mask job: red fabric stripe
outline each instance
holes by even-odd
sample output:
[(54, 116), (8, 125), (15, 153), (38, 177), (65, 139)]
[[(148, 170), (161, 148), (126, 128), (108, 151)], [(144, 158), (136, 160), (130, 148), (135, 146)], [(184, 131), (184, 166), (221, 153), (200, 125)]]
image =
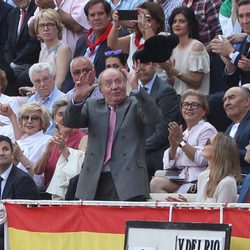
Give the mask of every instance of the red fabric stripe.
[(225, 208), (224, 213), (224, 223), (228, 223), (232, 224), (232, 235), (236, 237), (246, 238), (250, 238), (250, 211), (241, 209), (242, 210), (237, 209), (233, 209)]
[(147, 220), (168, 221), (168, 209), (164, 208), (156, 208), (134, 207), (132, 210), (131, 207), (116, 207), (94, 206), (62, 206), (58, 207), (54, 206), (50, 207), (37, 207), (29, 208), (18, 205), (5, 203), (8, 214), (8, 226), (13, 228), (36, 232), (79, 232), (84, 231), (106, 233), (125, 233), (125, 222), (128, 220)]
[(195, 222), (214, 223), (219, 223), (220, 213), (219, 209), (200, 209), (178, 208), (174, 208), (173, 212), (172, 221), (175, 222)]

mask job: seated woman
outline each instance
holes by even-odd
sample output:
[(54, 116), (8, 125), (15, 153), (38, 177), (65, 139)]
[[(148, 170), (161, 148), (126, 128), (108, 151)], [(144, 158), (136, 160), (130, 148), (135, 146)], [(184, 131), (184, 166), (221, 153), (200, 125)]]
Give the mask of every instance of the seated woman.
[(169, 123), (169, 138), (168, 136), (170, 147), (164, 152), (163, 161), (164, 169), (170, 169), (177, 168), (182, 171), (179, 175), (179, 180), (171, 180), (165, 176), (158, 176), (153, 178), (150, 184), (150, 189), (152, 193), (166, 192), (169, 193), (175, 192), (182, 193), (188, 192), (193, 183), (197, 181), (199, 174), (207, 168), (207, 161), (201, 154), (203, 148), (207, 140), (218, 131), (209, 123), (204, 120), (208, 112), (208, 104), (205, 96), (197, 91), (191, 89), (184, 92), (184, 93), (181, 99), (181, 106), (182, 116), (186, 123), (187, 129), (183, 132), (182, 126), (181, 126), (174, 122)]
[(172, 53), (171, 59), (160, 65), (167, 72), (168, 78), (168, 82), (172, 84), (178, 94), (182, 95), (184, 91), (191, 88), (196, 89), (205, 95), (209, 95), (210, 79), (210, 61), (209, 56), (203, 44), (198, 40), (199, 36), (199, 25), (194, 13), (190, 8), (184, 7), (180, 7), (173, 10), (169, 20), (169, 24), (171, 28), (171, 33), (175, 34), (179, 39), (179, 43)]
[(196, 202), (213, 202), (224, 203), (235, 202), (237, 198), (237, 183), (241, 178), (241, 174), (239, 156), (238, 149), (234, 139), (227, 135), (222, 133), (219, 133), (207, 142), (201, 154), (208, 160), (208, 169), (199, 175), (197, 186), (197, 193)]
[(49, 125), (50, 120), (50, 116), (48, 111), (41, 105), (37, 103), (30, 104), (23, 104), (23, 105), (17, 118), (10, 106), (6, 104), (1, 106), (1, 113), (8, 116), (10, 118), (12, 125), (16, 142), (15, 149), (15, 159), (17, 163), (17, 167), (30, 174), (34, 179), (39, 189), (42, 189), (44, 186), (44, 179), (43, 175), (41, 176), (34, 175), (33, 171), (33, 167), (39, 157), (45, 149), (47, 143), (51, 136), (44, 134)]
[[(232, 203), (236, 202), (237, 196), (237, 182), (241, 179), (241, 175), (239, 155), (237, 146), (235, 140), (228, 135), (222, 133), (218, 133), (210, 139), (207, 142), (202, 152), (203, 157), (205, 157), (208, 161), (208, 169), (203, 172), (199, 175), (197, 185), (197, 189), (196, 202), (217, 203)], [(175, 198), (171, 197), (167, 198), (168, 201), (189, 201), (183, 196), (179, 196), (179, 198)]]
[[(70, 62), (72, 58), (72, 52), (70, 47), (66, 44), (61, 41), (62, 37), (63, 25), (59, 15), (55, 10), (51, 9), (42, 9), (38, 14), (35, 19), (34, 28), (35, 26), (35, 31), (39, 40), (45, 45), (40, 52), (39, 57), (39, 62), (45, 62), (50, 64), (56, 72), (55, 81), (56, 86), (60, 89), (62, 88), (62, 84), (69, 70)], [(20, 89), (24, 91), (27, 89), (30, 89), (25, 87)]]
[(45, 151), (39, 156), (38, 160), (34, 166), (34, 173), (39, 175), (44, 173), (45, 177), (45, 187), (47, 188), (53, 176), (56, 166), (58, 160), (61, 155), (67, 160), (70, 154), (69, 148), (77, 149), (85, 151), (87, 138), (86, 134), (78, 129), (73, 129), (63, 126), (63, 115), (66, 109), (68, 101), (64, 100), (59, 100), (54, 103), (52, 110), (52, 117), (57, 127), (57, 131), (55, 135), (48, 141)]
[(132, 69), (133, 62), (132, 57), (136, 50), (142, 48), (145, 41), (149, 38), (161, 32), (164, 32), (165, 28), (165, 18), (163, 10), (160, 6), (153, 2), (145, 2), (138, 6), (138, 10), (139, 14), (138, 23), (135, 28), (135, 32), (129, 35), (122, 37), (118, 37), (120, 27), (118, 11), (114, 11), (112, 18), (113, 18), (113, 25), (108, 37), (107, 42), (109, 47), (113, 50), (121, 49), (125, 53), (129, 54), (127, 62), (130, 70)]

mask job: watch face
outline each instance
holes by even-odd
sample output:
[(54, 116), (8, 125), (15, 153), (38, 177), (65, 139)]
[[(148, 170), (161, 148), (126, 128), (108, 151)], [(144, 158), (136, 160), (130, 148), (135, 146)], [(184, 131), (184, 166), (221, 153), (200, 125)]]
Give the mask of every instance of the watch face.
[(181, 148), (182, 147), (186, 145), (186, 142), (185, 141), (181, 141), (180, 144)]

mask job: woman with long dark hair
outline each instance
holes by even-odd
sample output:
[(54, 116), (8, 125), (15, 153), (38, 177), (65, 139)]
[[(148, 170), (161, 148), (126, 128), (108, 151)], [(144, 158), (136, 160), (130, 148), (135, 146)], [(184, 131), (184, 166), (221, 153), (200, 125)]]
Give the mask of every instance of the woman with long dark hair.
[(197, 89), (201, 92), (206, 95), (209, 93), (210, 78), (209, 75), (210, 67), (209, 60), (209, 56), (203, 44), (199, 40), (199, 25), (196, 19), (194, 12), (190, 8), (184, 7), (179, 7), (174, 10), (171, 15), (169, 21), (170, 28), (172, 33), (176, 35), (179, 39), (179, 43), (173, 51), (171, 58), (167, 61), (162, 64), (161, 65), (164, 70), (166, 70), (168, 77), (168, 82), (173, 85), (178, 94), (182, 95), (184, 91), (190, 88)]

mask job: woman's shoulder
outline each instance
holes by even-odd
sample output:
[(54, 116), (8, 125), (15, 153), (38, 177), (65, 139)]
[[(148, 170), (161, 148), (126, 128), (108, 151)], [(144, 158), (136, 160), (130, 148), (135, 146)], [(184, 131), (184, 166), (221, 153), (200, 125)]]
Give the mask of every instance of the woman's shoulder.
[(203, 44), (199, 41), (195, 39), (193, 39), (193, 41), (191, 43), (191, 50), (194, 52), (200, 52), (205, 51), (205, 48)]

